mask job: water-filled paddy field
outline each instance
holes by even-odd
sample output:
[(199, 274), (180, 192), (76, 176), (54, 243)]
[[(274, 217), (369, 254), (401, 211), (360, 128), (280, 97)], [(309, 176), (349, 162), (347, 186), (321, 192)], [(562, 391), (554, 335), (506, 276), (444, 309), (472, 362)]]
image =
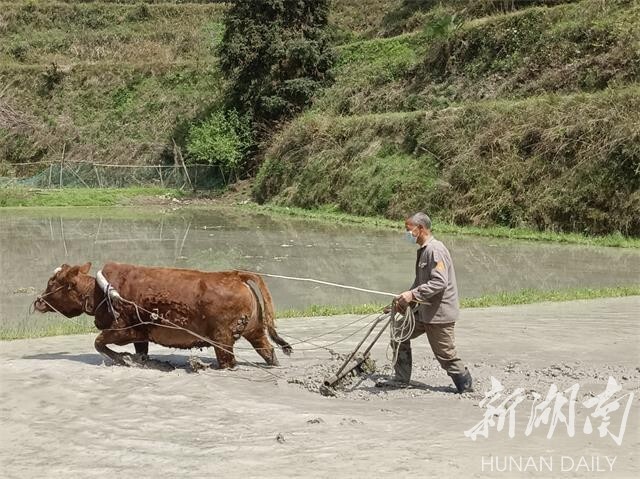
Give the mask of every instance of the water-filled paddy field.
[[(53, 269), (63, 263), (74, 264), (92, 261), (94, 273), (107, 261), (208, 270), (247, 269), (261, 272), (312, 278), (381, 291), (401, 292), (411, 284), (415, 259), (414, 247), (404, 241), (402, 231), (380, 230), (365, 226), (337, 224), (263, 214), (228, 208), (199, 208), (161, 209), (157, 207), (79, 208), (7, 209), (0, 211), (0, 250), (2, 270), (0, 277), (0, 327), (34, 330), (62, 319), (53, 315), (26, 315), (35, 294), (43, 290)], [(636, 250), (438, 234), (436, 223), (433, 233), (449, 247), (454, 260), (461, 298), (468, 298), (490, 293), (517, 291), (527, 288), (547, 290), (580, 287), (604, 287), (637, 284), (640, 273), (640, 251)], [(346, 305), (388, 301), (387, 297), (307, 283), (267, 278), (277, 310), (306, 308), (312, 305)]]

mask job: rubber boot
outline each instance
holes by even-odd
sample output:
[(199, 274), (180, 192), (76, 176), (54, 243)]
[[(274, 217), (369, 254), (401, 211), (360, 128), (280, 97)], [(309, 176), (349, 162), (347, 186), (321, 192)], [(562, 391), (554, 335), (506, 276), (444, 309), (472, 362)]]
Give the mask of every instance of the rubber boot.
[(395, 370), (395, 374), (393, 378), (383, 379), (376, 382), (376, 387), (384, 387), (397, 388), (408, 387), (410, 384), (412, 369), (412, 352), (410, 347), (403, 347), (401, 346), (398, 352), (398, 355), (396, 363), (394, 367)]
[(410, 347), (403, 347), (401, 346), (398, 352), (398, 355), (396, 363), (394, 367), (395, 371), (394, 379), (399, 382), (409, 384), (411, 378), (412, 370), (412, 351)]
[(469, 371), (467, 367), (465, 367), (465, 371), (460, 374), (449, 374), (453, 381), (456, 387), (459, 394), (466, 392), (473, 392), (472, 383), (472, 378)]

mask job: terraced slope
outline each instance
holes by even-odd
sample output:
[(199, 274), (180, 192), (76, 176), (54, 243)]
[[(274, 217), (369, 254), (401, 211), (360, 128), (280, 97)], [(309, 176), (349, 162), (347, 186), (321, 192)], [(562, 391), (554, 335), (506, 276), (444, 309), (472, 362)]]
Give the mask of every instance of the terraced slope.
[(222, 83), (216, 64), (215, 47), (222, 34), (221, 18), (225, 4), (157, 2), (142, 4), (138, 2), (23, 2), (0, 3), (0, 157), (5, 175), (15, 170), (9, 164), (59, 159), (64, 149), (67, 160), (91, 159), (108, 163), (157, 163), (172, 155), (172, 139), (179, 139), (190, 122), (218, 100)]
[[(307, 207), (338, 208), (350, 212), (398, 217), (415, 208), (425, 208), (442, 220), (481, 225), (496, 224), (593, 233), (614, 232), (640, 235), (640, 122), (638, 105), (640, 65), (640, 3), (636, 0), (334, 0), (330, 23), (339, 55), (335, 84), (319, 94), (313, 108), (275, 135), (257, 179), (255, 193), (257, 199)], [(65, 159), (137, 164), (172, 161), (173, 140), (180, 142), (190, 124), (219, 105), (223, 85), (214, 52), (222, 33), (223, 2), (166, 0), (128, 1), (0, 1), (0, 176), (39, 170), (38, 166), (20, 167), (24, 162), (58, 161), (64, 151)]]
[(425, 22), (400, 35), (353, 42), (341, 47), (336, 83), (317, 99), (314, 107), (278, 135), (257, 178), (256, 198), (305, 207), (335, 208), (355, 213), (401, 217), (414, 209), (426, 209), (441, 219), (463, 224), (521, 226), (596, 234), (615, 231), (640, 235), (640, 3), (630, 0), (558, 2), (499, 11), (481, 18), (471, 14), (463, 5), (476, 6), (480, 3), (459, 1), (460, 17), (436, 5), (420, 12)]
[[(173, 139), (180, 143), (189, 125), (219, 103), (223, 80), (218, 72), (215, 48), (222, 35), (222, 14), (227, 7), (226, 3), (206, 0), (104, 0), (98, 1), (0, 0), (0, 175), (24, 174), (37, 171), (39, 166), (15, 167), (26, 162), (59, 161), (63, 151), (67, 160), (92, 160), (104, 163), (137, 164), (173, 161)], [(361, 3), (359, 19), (352, 16), (355, 4), (352, 0), (338, 0), (332, 16), (335, 32), (349, 32), (349, 37), (360, 37), (368, 25), (380, 26), (388, 3), (380, 0), (367, 0), (375, 9)]]

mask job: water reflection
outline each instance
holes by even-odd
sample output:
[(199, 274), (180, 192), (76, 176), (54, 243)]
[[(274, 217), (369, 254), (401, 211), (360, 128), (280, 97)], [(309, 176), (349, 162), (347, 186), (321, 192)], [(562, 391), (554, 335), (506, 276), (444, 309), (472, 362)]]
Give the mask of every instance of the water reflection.
[[(228, 209), (183, 209), (172, 212), (90, 208), (73, 210), (0, 211), (0, 249), (2, 273), (0, 277), (0, 322), (24, 321), (24, 313), (31, 299), (29, 291), (41, 291), (54, 268), (63, 263), (75, 264), (90, 261), (94, 264), (93, 273), (107, 261), (213, 270), (240, 268), (285, 275), (310, 277), (377, 290), (396, 292), (406, 289), (411, 284), (415, 257), (414, 247), (403, 241), (401, 232), (377, 231), (364, 227), (326, 224), (296, 219), (278, 218)], [(525, 288), (553, 289), (567, 287), (597, 287), (637, 283), (640, 273), (640, 252), (633, 250), (442, 235), (435, 234), (448, 245), (454, 259), (461, 296), (468, 297), (494, 292), (519, 290)], [(299, 308), (314, 304), (353, 304), (385, 301), (385, 297), (305, 283), (298, 283), (277, 279), (267, 279), (278, 309)], [(28, 321), (42, 321), (47, 319), (32, 317)]]

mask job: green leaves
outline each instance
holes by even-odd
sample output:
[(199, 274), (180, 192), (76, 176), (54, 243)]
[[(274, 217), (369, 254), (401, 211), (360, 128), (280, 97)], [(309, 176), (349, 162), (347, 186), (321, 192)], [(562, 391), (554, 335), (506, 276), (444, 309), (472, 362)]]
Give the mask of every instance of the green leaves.
[(186, 146), (190, 161), (195, 163), (217, 165), (224, 171), (231, 173), (237, 171), (241, 165), (247, 149), (252, 143), (248, 118), (240, 116), (235, 110), (223, 111), (219, 110), (213, 113), (203, 122), (194, 126), (189, 130)]
[(281, 122), (292, 117), (310, 104), (316, 91), (331, 79), (329, 72), (335, 56), (329, 45), (329, 36), (326, 30), (329, 7), (329, 0), (255, 0), (234, 2), (225, 17), (225, 33), (219, 48), (222, 72), (230, 79), (227, 105), (251, 116), (254, 129), (259, 132), (267, 131)]

